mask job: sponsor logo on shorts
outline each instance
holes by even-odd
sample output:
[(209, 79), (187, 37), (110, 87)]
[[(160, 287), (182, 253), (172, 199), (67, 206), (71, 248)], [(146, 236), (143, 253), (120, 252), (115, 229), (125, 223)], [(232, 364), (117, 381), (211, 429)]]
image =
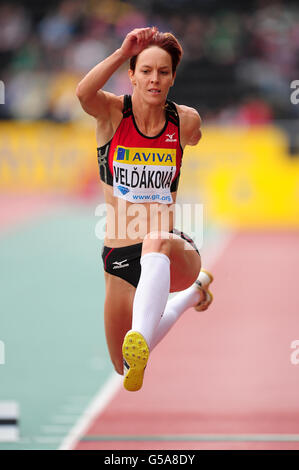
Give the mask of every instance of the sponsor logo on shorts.
[(120, 269), (126, 267), (130, 266), (129, 265), (129, 263), (125, 264), (122, 264), (127, 262), (127, 259), (120, 261), (116, 261), (112, 263), (114, 265), (112, 269)]

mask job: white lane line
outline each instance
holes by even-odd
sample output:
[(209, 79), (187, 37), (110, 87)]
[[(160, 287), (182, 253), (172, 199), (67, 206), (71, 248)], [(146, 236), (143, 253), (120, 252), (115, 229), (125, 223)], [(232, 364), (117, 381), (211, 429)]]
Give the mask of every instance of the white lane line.
[(122, 376), (121, 376), (113, 372), (107, 381), (94, 398), (83, 414), (69, 432), (58, 448), (58, 450), (70, 450), (74, 448), (89, 427), (92, 421), (108, 404), (119, 389), (122, 383)]

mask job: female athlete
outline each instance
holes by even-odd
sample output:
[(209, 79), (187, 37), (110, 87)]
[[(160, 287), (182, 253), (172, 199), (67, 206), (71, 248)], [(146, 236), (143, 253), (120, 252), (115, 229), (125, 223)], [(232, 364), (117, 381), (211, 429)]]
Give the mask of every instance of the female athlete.
[[(135, 29), (127, 35), (120, 48), (93, 68), (78, 84), (76, 93), (84, 110), (96, 119), (96, 131), (100, 177), (107, 207), (106, 233), (102, 252), (106, 290), (104, 313), (106, 338), (111, 359), (117, 372), (124, 375), (124, 387), (132, 392), (142, 387), (144, 372), (150, 353), (184, 311), (192, 306), (199, 310), (205, 310), (213, 299), (208, 287), (214, 278), (201, 268), (201, 257), (194, 243), (188, 236), (174, 228), (174, 212), (183, 152), (185, 145), (196, 145), (201, 137), (201, 120), (199, 114), (192, 108), (170, 102), (167, 98), (170, 87), (174, 84), (176, 69), (181, 59), (182, 49), (176, 38), (170, 33), (161, 33), (154, 27)], [(129, 75), (133, 90), (132, 95), (119, 96), (102, 90), (110, 76), (129, 59), (130, 60)], [(169, 300), (169, 293), (183, 291)]]

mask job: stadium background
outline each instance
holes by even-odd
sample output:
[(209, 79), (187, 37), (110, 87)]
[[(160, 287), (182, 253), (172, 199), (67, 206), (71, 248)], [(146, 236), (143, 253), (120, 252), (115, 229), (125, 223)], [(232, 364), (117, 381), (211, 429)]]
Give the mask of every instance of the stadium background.
[[(275, 282), (277, 250), (286, 248), (284, 279), (286, 286), (298, 276), (299, 168), (298, 105), (291, 103), (291, 82), (299, 78), (299, 9), (295, 2), (253, 1), (238, 5), (233, 2), (180, 0), (144, 1), (99, 0), (89, 1), (59, 0), (46, 3), (22, 1), (0, 2), (0, 79), (3, 83), (5, 103), (0, 105), (0, 257), (1, 261), (0, 338), (5, 347), (5, 364), (0, 365), (0, 401), (15, 400), (20, 408), (20, 440), (16, 443), (0, 442), (0, 448), (58, 448), (97, 392), (112, 374), (104, 337), (102, 315), (104, 284), (100, 255), (102, 243), (95, 235), (97, 205), (103, 201), (99, 183), (94, 121), (82, 111), (74, 92), (78, 82), (92, 67), (119, 47), (125, 35), (135, 27), (155, 25), (162, 31), (172, 31), (182, 43), (184, 54), (170, 98), (177, 102), (195, 107), (203, 119), (203, 137), (197, 147), (185, 149), (179, 201), (204, 203), (204, 233), (202, 250), (204, 263), (229, 233), (247, 237), (237, 257), (218, 269), (212, 254), (210, 262), (222, 275), (226, 291), (223, 295), (228, 311), (235, 294), (232, 273), (241, 264), (245, 283), (261, 284), (258, 264), (264, 261), (270, 274), (269, 283)], [(299, 333), (299, 325), (294, 312), (298, 306), (296, 293), (267, 288), (256, 294), (255, 307), (271, 322), (271, 305), (259, 307), (264, 295), (270, 299), (284, 297), (277, 325), (294, 324), (293, 332), (285, 346), (285, 367), (290, 367), (291, 383), (298, 385), (298, 370), (289, 360), (291, 342)], [(117, 94), (130, 93), (126, 63), (108, 82), (105, 89)], [(243, 267), (244, 250), (256, 259), (253, 273)], [(220, 313), (221, 306), (216, 304), (213, 308)]]

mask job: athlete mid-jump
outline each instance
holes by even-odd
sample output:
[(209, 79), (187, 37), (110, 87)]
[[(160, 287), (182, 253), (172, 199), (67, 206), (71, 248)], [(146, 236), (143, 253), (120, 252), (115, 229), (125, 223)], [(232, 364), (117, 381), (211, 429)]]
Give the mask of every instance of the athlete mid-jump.
[[(174, 212), (168, 209), (175, 204), (179, 180), (184, 146), (197, 144), (201, 137), (201, 120), (199, 114), (192, 108), (167, 101), (168, 91), (174, 83), (177, 67), (181, 59), (182, 49), (178, 41), (172, 34), (158, 32), (156, 28), (135, 29), (126, 36), (120, 48), (92, 69), (77, 86), (77, 95), (84, 110), (96, 118), (99, 171), (106, 203), (114, 209), (107, 212), (106, 234), (102, 253), (105, 275), (106, 293), (104, 314), (107, 343), (111, 359), (117, 372), (124, 375), (124, 387), (132, 392), (141, 388), (145, 369), (150, 353), (184, 311), (192, 306), (199, 310), (205, 310), (213, 300), (208, 288), (213, 276), (201, 269), (201, 257), (194, 243), (188, 236), (174, 228)], [(101, 89), (118, 68), (130, 58), (129, 76), (133, 89), (132, 95), (118, 96)], [(169, 293), (179, 291), (177, 295), (168, 300)]]

